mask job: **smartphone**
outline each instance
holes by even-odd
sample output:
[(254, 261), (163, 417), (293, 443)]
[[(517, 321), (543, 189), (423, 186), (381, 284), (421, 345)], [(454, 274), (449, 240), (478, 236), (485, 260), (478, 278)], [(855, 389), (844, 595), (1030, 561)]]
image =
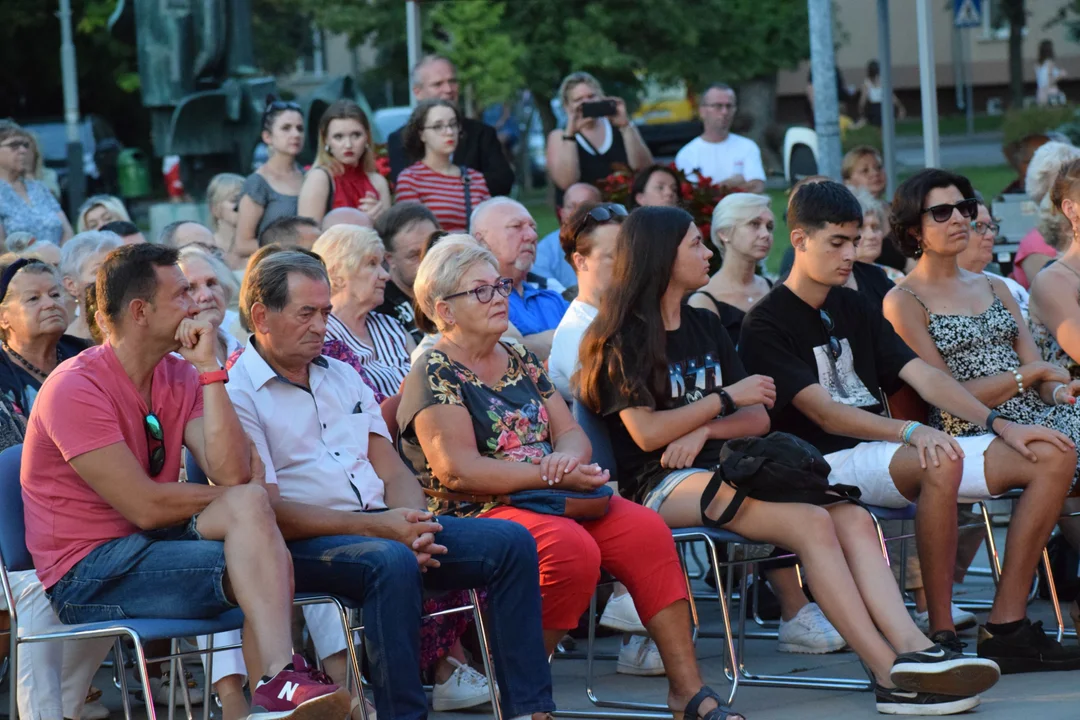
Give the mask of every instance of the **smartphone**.
[(617, 114), (617, 103), (613, 100), (601, 100), (599, 101), (586, 102), (581, 105), (582, 117), (587, 118), (609, 117)]

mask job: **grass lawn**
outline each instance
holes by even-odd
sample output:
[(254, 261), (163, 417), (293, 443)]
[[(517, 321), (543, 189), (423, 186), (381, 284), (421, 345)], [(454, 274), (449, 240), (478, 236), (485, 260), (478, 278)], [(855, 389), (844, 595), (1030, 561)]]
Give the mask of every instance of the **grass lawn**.
[[(993, 198), (1013, 180), (1014, 173), (1007, 165), (970, 168), (956, 168), (952, 170), (968, 177), (976, 189), (987, 198)], [(768, 191), (772, 201), (772, 208), (776, 218), (776, 227), (774, 233), (774, 244), (766, 263), (766, 271), (773, 274), (778, 272), (782, 256), (790, 245), (787, 225), (784, 221), (783, 214), (787, 200), (787, 190)], [(900, 173), (899, 181), (903, 181), (914, 172)]]

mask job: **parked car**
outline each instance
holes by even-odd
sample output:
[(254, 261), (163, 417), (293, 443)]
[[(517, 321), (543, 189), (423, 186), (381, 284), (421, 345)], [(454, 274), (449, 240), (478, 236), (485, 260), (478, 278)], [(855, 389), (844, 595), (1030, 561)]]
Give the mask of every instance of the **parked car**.
[[(101, 116), (91, 114), (83, 117), (79, 124), (79, 133), (83, 148), (83, 163), (87, 186), (87, 195), (103, 193), (118, 194), (117, 159), (123, 147), (116, 137), (111, 125)], [(67, 130), (63, 119), (47, 118), (19, 123), (35, 136), (46, 167), (54, 170), (57, 174), (62, 197), (66, 199), (68, 184), (67, 149)]]
[(403, 127), (408, 120), (412, 112), (412, 106), (395, 106), (376, 110), (373, 114), (372, 123), (376, 143), (385, 144), (389, 135)]

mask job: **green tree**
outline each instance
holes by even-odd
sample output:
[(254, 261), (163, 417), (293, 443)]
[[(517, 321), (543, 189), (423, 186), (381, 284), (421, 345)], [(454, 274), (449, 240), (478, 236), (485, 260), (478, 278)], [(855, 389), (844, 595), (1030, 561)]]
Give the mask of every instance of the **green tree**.
[(452, 2), (433, 5), (429, 23), (437, 30), (432, 45), (435, 51), (450, 58), (458, 68), (459, 80), (478, 109), (493, 103), (509, 100), (521, 87), (523, 78), (518, 68), (525, 49), (503, 29), (505, 6), (503, 2)]

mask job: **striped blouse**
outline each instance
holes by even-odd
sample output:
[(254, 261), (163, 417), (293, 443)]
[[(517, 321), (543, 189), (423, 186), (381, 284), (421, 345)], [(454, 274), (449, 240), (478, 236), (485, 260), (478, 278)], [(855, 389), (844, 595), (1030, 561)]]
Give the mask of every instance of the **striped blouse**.
[(328, 319), (326, 341), (338, 340), (355, 353), (370, 379), (380, 392), (389, 397), (397, 393), (411, 366), (407, 345), (409, 336), (403, 325), (393, 317), (375, 312), (369, 312), (366, 319), (366, 326), (374, 347), (366, 345), (338, 318), (332, 313)]
[[(416, 201), (426, 206), (438, 218), (441, 229), (450, 232), (465, 232), (468, 226), (465, 203), (464, 183), (462, 177), (452, 177), (436, 172), (421, 162), (417, 162), (401, 172), (396, 183), (396, 202)], [(473, 208), (491, 196), (483, 176), (478, 170), (467, 169), (470, 186), (469, 216)]]

